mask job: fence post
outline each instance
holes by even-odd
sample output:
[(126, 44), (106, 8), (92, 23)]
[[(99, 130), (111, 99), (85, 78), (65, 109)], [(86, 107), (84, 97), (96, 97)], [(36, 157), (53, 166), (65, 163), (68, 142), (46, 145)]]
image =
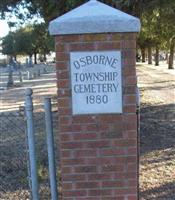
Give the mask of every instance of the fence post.
[(30, 167), (31, 183), (32, 189), (31, 187), (32, 193), (32, 199), (35, 200), (39, 200), (38, 189), (38, 184), (37, 169), (36, 160), (35, 143), (34, 132), (33, 115), (33, 110), (32, 93), (32, 89), (28, 88), (25, 93), (26, 97), (25, 98), (25, 109), (27, 121), (27, 129), (28, 143), (29, 153)]
[(52, 115), (51, 108), (51, 99), (49, 98), (45, 98), (44, 102), (45, 112), (45, 121), (46, 125), (47, 141), (48, 154), (49, 168), (50, 183), (51, 191), (52, 200), (57, 200), (58, 198), (57, 188), (56, 173), (55, 161), (54, 148), (54, 142), (53, 129), (52, 125), (53, 125)]

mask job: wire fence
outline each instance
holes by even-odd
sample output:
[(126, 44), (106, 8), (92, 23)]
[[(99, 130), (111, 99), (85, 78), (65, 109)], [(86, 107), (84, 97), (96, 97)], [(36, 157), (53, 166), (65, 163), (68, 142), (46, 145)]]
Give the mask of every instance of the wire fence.
[[(16, 112), (0, 113), (0, 161), (0, 200), (24, 200), (31, 199), (30, 182), (28, 151), (28, 147), (26, 129), (26, 123), (25, 116), (24, 112), (18, 112), (14, 111)], [(39, 181), (39, 193), (40, 199), (45, 200), (51, 200), (50, 192), (48, 172), (48, 166), (47, 147), (46, 143), (45, 122), (45, 115), (43, 109), (40, 109), (33, 113), (34, 117), (35, 142), (37, 155), (37, 169)], [(52, 111), (53, 121), (53, 128), (55, 139), (56, 162), (58, 166), (57, 140), (58, 142), (57, 131), (57, 112)], [(59, 177), (59, 172), (57, 168), (57, 174)]]
[(27, 152), (26, 129), (25, 125), (24, 116), (19, 113), (15, 113), (11, 112), (12, 113), (1, 113), (0, 116), (0, 156), (1, 160), (0, 165), (0, 200), (15, 199), (30, 199), (30, 191), (28, 179), (28, 170), (27, 165), (28, 159)]

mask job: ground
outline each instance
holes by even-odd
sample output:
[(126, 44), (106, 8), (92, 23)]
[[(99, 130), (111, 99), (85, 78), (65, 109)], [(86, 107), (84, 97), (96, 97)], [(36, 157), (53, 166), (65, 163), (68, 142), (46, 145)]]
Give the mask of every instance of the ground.
[[(167, 70), (167, 65), (164, 63), (157, 67), (150, 65), (138, 63), (137, 67), (138, 83), (140, 89), (141, 101), (140, 144), (140, 200), (175, 200), (175, 136), (174, 138), (175, 130), (175, 88), (175, 70)], [(8, 90), (0, 90), (1, 99), (0, 104), (0, 113), (9, 111), (15, 113), (19, 108), (19, 106), (24, 106), (24, 100), (25, 88), (29, 87), (33, 88), (34, 93), (33, 96), (35, 105), (35, 109), (42, 104), (44, 96), (50, 96), (55, 98), (56, 94), (56, 87), (55, 70), (49, 72), (40, 76), (32, 80), (25, 80), (23, 83), (17, 82), (15, 87)], [(0, 190), (0, 200), (20, 200), (28, 198), (23, 198), (23, 194), (13, 190), (8, 192), (2, 199)], [(4, 86), (2, 83), (7, 77), (7, 73), (3, 77), (1, 72), (0, 83)], [(29, 70), (34, 71), (38, 68), (42, 69), (46, 66), (35, 66), (35, 68)], [(53, 69), (53, 65), (46, 68), (49, 69)], [(24, 69), (24, 75), (26, 72)], [(17, 80), (17, 73), (16, 78)]]
[(158, 67), (143, 64), (139, 64), (137, 67), (138, 81), (141, 94), (141, 120), (140, 143), (141, 141), (140, 150), (141, 153), (140, 158), (140, 200), (175, 200), (175, 136), (174, 138), (175, 130), (175, 76), (174, 70), (168, 70), (166, 65), (164, 64)]

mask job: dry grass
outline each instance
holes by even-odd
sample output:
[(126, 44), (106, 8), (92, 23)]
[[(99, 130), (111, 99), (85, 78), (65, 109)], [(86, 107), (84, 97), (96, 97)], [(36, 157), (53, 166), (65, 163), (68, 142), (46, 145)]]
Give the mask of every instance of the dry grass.
[[(175, 200), (175, 133), (175, 100), (174, 96), (175, 92), (173, 88), (174, 82), (168, 80), (173, 80), (173, 72), (171, 71), (164, 73), (164, 68), (149, 67), (145, 65), (141, 65), (138, 71), (140, 77), (139, 80), (141, 92), (141, 148), (140, 167), (140, 200)], [(152, 78), (152, 73), (154, 76), (156, 72), (157, 77)], [(150, 86), (150, 81), (151, 83), (151, 89)]]

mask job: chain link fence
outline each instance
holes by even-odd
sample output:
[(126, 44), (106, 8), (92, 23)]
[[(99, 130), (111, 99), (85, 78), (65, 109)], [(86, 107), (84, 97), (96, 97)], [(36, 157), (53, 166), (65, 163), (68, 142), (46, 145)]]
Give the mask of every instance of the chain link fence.
[(27, 151), (26, 131), (24, 115), (17, 112), (12, 112), (8, 113), (1, 113), (0, 116), (0, 161), (1, 159), (0, 166), (0, 200), (25, 199), (30, 199), (30, 191), (28, 179), (28, 171), (27, 164), (28, 160)]
[[(24, 112), (15, 112), (17, 111), (5, 113), (5, 112), (0, 113), (0, 170), (0, 200), (24, 200), (31, 199), (30, 182), (28, 151), (27, 135), (26, 130), (26, 123), (25, 116)], [(39, 183), (39, 193), (40, 199), (45, 200), (51, 200), (50, 191), (48, 171), (48, 162), (47, 149), (45, 127), (45, 115), (42, 107), (33, 113), (34, 118), (35, 140), (36, 149), (37, 155), (37, 168)], [(53, 110), (52, 114), (53, 118), (53, 127), (55, 139), (56, 164), (58, 167), (58, 156), (57, 143), (58, 139), (57, 135), (58, 131), (57, 126), (57, 112)], [(59, 174), (58, 168), (57, 167), (57, 169), (58, 180)]]

